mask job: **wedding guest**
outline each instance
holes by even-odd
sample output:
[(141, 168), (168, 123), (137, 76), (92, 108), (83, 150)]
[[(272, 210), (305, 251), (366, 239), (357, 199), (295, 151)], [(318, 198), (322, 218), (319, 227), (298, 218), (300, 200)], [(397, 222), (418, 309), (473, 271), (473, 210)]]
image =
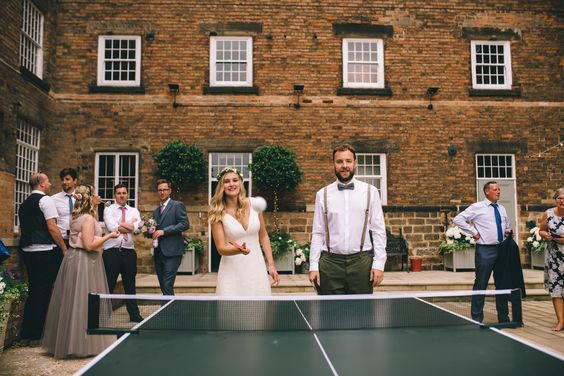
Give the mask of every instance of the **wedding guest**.
[(554, 197), (556, 206), (547, 210), (543, 214), (539, 227), (539, 235), (546, 240), (545, 261), (544, 285), (551, 297), (556, 315), (557, 321), (551, 330), (556, 331), (564, 331), (564, 186), (555, 191)]
[[(63, 260), (56, 280), (47, 316), (42, 346), (47, 352), (57, 358), (76, 357), (83, 357), (95, 355), (102, 351), (115, 340), (115, 336), (99, 335), (88, 335), (86, 331), (88, 316), (88, 293), (108, 293), (108, 287), (102, 259), (102, 246), (107, 240), (116, 238), (121, 235), (119, 231), (113, 231), (103, 236), (97, 217), (97, 207), (101, 201), (100, 197), (94, 194), (94, 188), (90, 185), (81, 185), (76, 188), (76, 201), (72, 216), (70, 228), (70, 247)], [(110, 315), (111, 307), (108, 302), (102, 302), (101, 314)]]
[(174, 295), (174, 284), (177, 273), (184, 251), (184, 240), (182, 232), (189, 228), (189, 223), (185, 207), (182, 202), (171, 199), (171, 183), (165, 179), (159, 179), (157, 182), (157, 189), (160, 202), (159, 206), (153, 211), (153, 217), (157, 223), (157, 229), (153, 234), (153, 240), (157, 240), (158, 245), (154, 248), (154, 262), (160, 288), (164, 295)]
[[(106, 228), (110, 231), (119, 231), (120, 236), (114, 239), (110, 239), (104, 244), (103, 259), (110, 293), (114, 292), (118, 277), (121, 274), (125, 294), (136, 294), (137, 255), (134, 247), (133, 234), (141, 221), (141, 215), (137, 209), (128, 205), (127, 202), (129, 197), (127, 187), (123, 184), (117, 184), (114, 188), (114, 197), (115, 203), (104, 209), (104, 221)], [(143, 319), (140, 313), (136, 300), (126, 300), (126, 306), (131, 322), (141, 322)]]
[(77, 184), (77, 178), (78, 176), (77, 171), (73, 168), (65, 168), (60, 171), (59, 176), (61, 180), (62, 191), (51, 196), (55, 202), (59, 217), (57, 219), (57, 225), (59, 229), (67, 247), (69, 247), (69, 239), (71, 215), (74, 205), (75, 200), (73, 195)]
[(64, 254), (68, 251), (57, 225), (58, 214), (55, 203), (51, 197), (47, 195), (51, 188), (51, 183), (47, 175), (40, 171), (31, 175), (29, 183), (32, 191), (26, 200), (21, 204), (19, 209), (20, 239), (21, 255), (28, 274), (29, 284), (28, 296), (25, 304), (23, 321), (20, 336), (24, 342), (36, 342), (41, 338), (43, 331), (48, 307), (55, 279)]
[(384, 218), (379, 193), (375, 187), (354, 178), (356, 163), (356, 151), (351, 145), (343, 144), (337, 146), (333, 151), (333, 165), (337, 180), (318, 191), (316, 195), (310, 255), (310, 270), (309, 279), (311, 283), (319, 285), (319, 294), (373, 294), (373, 288), (381, 283), (384, 277), (384, 268), (386, 260), (386, 238)]
[[(251, 200), (259, 199), (247, 198), (241, 173), (233, 167), (226, 167), (217, 176), (218, 183), (210, 206), (209, 215), (214, 242), (218, 251), (222, 255), (219, 267), (216, 291), (216, 295), (226, 295), (243, 296), (256, 295), (260, 296), (271, 295), (271, 288), (268, 278), (269, 274), (273, 280), (273, 285), (278, 285), (280, 280), (275, 266), (270, 242), (262, 213), (254, 209)], [(266, 257), (268, 268), (267, 274), (263, 252)]]
[[(494, 269), (498, 255), (498, 248), (510, 231), (510, 221), (505, 208), (498, 202), (501, 192), (498, 182), (490, 181), (483, 186), (483, 191), (485, 195), (485, 199), (471, 205), (452, 220), (460, 229), (469, 234), (476, 240), (475, 263), (475, 278), (473, 290), (486, 290), (492, 271), (497, 286), (497, 275)], [(474, 321), (482, 322), (484, 318), (483, 310), (485, 299), (484, 295), (473, 295), (471, 303), (471, 316)], [(504, 297), (496, 295), (496, 306), (499, 322), (509, 322), (509, 314), (507, 302)]]

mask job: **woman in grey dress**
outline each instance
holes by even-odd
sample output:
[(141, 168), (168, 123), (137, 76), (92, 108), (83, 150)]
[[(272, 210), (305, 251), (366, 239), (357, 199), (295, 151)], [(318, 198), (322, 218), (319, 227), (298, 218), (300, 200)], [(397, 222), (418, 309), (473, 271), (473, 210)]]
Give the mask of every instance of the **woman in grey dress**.
[(557, 324), (551, 329), (554, 331), (560, 331), (564, 330), (564, 187), (557, 189), (554, 198), (556, 202), (556, 207), (548, 209), (543, 215), (539, 228), (539, 235), (545, 239), (547, 243), (545, 254), (545, 288), (548, 290), (551, 297), (557, 318)]
[[(101, 202), (100, 197), (94, 194), (94, 188), (90, 185), (81, 185), (76, 188), (75, 193), (76, 200), (70, 224), (70, 247), (64, 258), (59, 270), (50, 301), (42, 343), (42, 347), (56, 358), (77, 357), (84, 357), (98, 354), (115, 340), (114, 336), (87, 335), (86, 331), (87, 327), (87, 299), (88, 293), (108, 293), (108, 287), (102, 257), (102, 246), (105, 241), (120, 236), (118, 231), (102, 236), (102, 231), (97, 219), (97, 206)], [(108, 316), (111, 312), (111, 307), (107, 306), (103, 311)]]

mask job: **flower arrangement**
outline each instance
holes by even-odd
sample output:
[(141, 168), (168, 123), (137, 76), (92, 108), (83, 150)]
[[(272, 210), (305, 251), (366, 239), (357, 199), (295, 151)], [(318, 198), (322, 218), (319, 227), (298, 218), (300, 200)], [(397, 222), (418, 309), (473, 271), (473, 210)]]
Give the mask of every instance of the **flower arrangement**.
[(476, 244), (475, 239), (470, 235), (465, 233), (457, 226), (453, 226), (448, 229), (445, 233), (446, 239), (440, 244), (439, 248), (442, 253), (449, 253), (460, 250), (466, 250)]
[(20, 299), (21, 296), (27, 294), (28, 289), (27, 284), (23, 281), (23, 277), (14, 269), (10, 269), (8, 270), (1, 270), (0, 277), (0, 329), (1, 331), (4, 320), (10, 312), (5, 311), (5, 301), (14, 300)]
[(269, 234), (270, 240), (273, 256), (276, 259), (281, 257), (292, 249), (299, 247), (297, 243), (288, 233), (281, 231), (278, 232), (273, 232)]
[(294, 263), (296, 266), (300, 267), (304, 264), (309, 261), (310, 245), (309, 243), (304, 243), (306, 244), (301, 245), (295, 250), (295, 254)]
[(543, 253), (545, 249), (546, 244), (546, 240), (540, 236), (539, 231), (540, 231), (539, 227), (533, 227), (530, 231), (531, 236), (526, 239), (526, 247), (529, 251), (537, 253)]
[(202, 240), (198, 237), (185, 237), (184, 240), (184, 250), (192, 250), (192, 249), (197, 253), (203, 253), (204, 249), (204, 245)]
[[(147, 216), (142, 218), (138, 225), (138, 230), (142, 233), (145, 238), (152, 238), (153, 235), (157, 228), (157, 223), (155, 219), (150, 215)], [(154, 239), (156, 240), (153, 240), (153, 248), (156, 248), (158, 245), (158, 239)]]

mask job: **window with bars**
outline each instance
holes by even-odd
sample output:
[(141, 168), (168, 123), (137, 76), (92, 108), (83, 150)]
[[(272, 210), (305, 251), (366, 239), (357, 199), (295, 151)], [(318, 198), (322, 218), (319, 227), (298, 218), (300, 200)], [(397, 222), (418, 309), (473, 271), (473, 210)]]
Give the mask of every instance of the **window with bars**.
[[(137, 207), (138, 197), (138, 153), (124, 152), (123, 153), (117, 152), (115, 153), (106, 152), (102, 153), (96, 153), (95, 174), (95, 188), (99, 195), (103, 201), (113, 201), (113, 187), (118, 183), (124, 184), (128, 187), (129, 196), (127, 204), (133, 207)], [(103, 213), (104, 205), (99, 205), (99, 219), (103, 218)]]
[(357, 158), (355, 176), (357, 179), (373, 185), (378, 189), (381, 199), (383, 205), (387, 204), (386, 163), (386, 154), (364, 153), (357, 153)]
[(471, 41), (472, 80), (473, 88), (478, 89), (511, 89), (512, 83), (510, 41)]
[(492, 155), (476, 155), (476, 176), (480, 179), (513, 179), (514, 175), (514, 168), (513, 155), (509, 154), (494, 154)]
[(210, 42), (210, 86), (252, 86), (253, 82), (252, 59), (252, 37), (211, 37)]
[(97, 84), (100, 86), (140, 86), (141, 48), (141, 40), (140, 36), (99, 36), (98, 45), (98, 75)]
[(343, 86), (350, 88), (385, 88), (384, 77), (384, 60), (383, 39), (343, 39), (342, 51), (343, 55)]
[(235, 167), (242, 175), (245, 181), (248, 181), (250, 178), (250, 171), (248, 166), (251, 161), (251, 153), (210, 153), (210, 177), (212, 181), (217, 181), (217, 176), (222, 169), (226, 167)]
[(16, 141), (17, 145), (15, 187), (14, 214), (14, 225), (15, 231), (19, 231), (19, 219), (18, 217), (20, 204), (28, 197), (31, 192), (31, 188), (29, 184), (29, 180), (31, 175), (39, 170), (38, 165), (38, 158), (40, 147), (40, 130), (22, 119), (17, 119)]
[(22, 25), (20, 43), (20, 65), (28, 70), (38, 77), (42, 79), (43, 69), (43, 38), (44, 16), (40, 10), (33, 4), (31, 0), (22, 0)]

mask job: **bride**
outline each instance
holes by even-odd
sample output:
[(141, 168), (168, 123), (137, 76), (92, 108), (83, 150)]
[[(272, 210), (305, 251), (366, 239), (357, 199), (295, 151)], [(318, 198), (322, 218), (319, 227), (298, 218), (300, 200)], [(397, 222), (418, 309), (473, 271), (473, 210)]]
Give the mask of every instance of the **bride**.
[[(218, 184), (211, 202), (209, 213), (209, 218), (214, 242), (218, 251), (222, 256), (219, 268), (216, 295), (252, 296), (271, 295), (271, 289), (268, 277), (269, 273), (273, 281), (272, 286), (278, 285), (280, 279), (274, 264), (270, 242), (262, 213), (257, 212), (253, 207), (252, 202), (253, 198), (247, 198), (242, 176), (238, 170), (228, 166), (217, 175)], [(266, 257), (268, 268), (268, 274), (263, 257), (263, 252)]]

